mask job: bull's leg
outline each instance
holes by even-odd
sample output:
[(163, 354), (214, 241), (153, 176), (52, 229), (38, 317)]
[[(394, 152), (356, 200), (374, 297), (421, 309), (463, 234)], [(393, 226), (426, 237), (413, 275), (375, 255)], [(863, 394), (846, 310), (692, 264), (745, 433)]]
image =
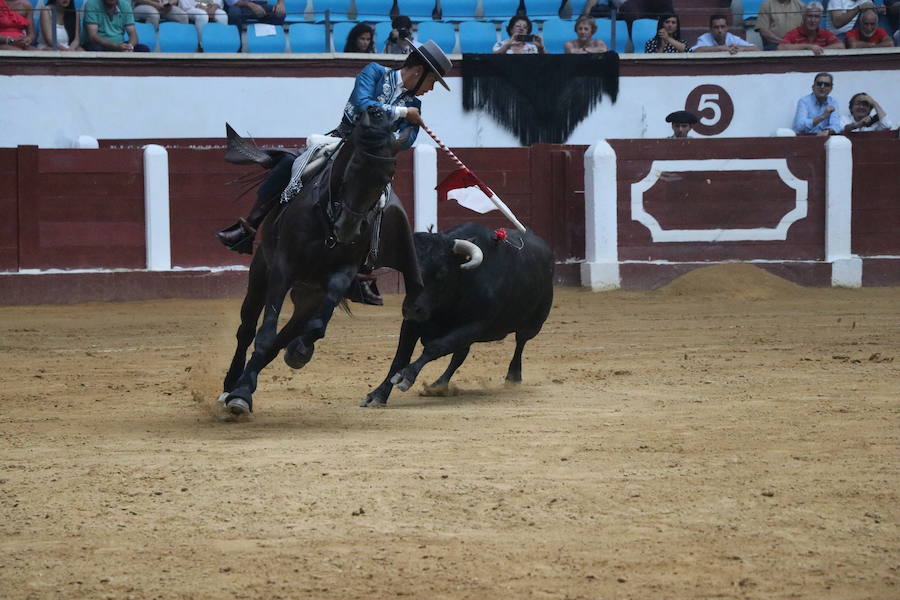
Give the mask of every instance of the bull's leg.
[(413, 351), (420, 337), (419, 326), (414, 321), (404, 320), (402, 324), (398, 346), (387, 376), (380, 385), (368, 394), (360, 403), (360, 407), (373, 406), (382, 406), (386, 404), (393, 387), (391, 377), (402, 367), (409, 364)]
[(432, 388), (445, 388), (454, 374), (463, 363), (468, 355), (471, 346), (467, 346), (463, 349), (459, 350), (454, 353), (447, 368), (441, 376), (431, 384)]
[(258, 373), (277, 355), (279, 348), (276, 344), (278, 318), (290, 285), (289, 269), (282, 258), (277, 258), (275, 263), (270, 266), (265, 299), (265, 308), (262, 322), (255, 336), (254, 350), (244, 370), (226, 399), (226, 407), (235, 415), (247, 414), (252, 411), (252, 395), (257, 386)]
[(432, 341), (425, 345), (422, 353), (418, 359), (395, 374), (390, 380), (402, 391), (407, 391), (414, 383), (424, 365), (447, 354), (456, 353), (468, 348), (474, 340), (478, 338), (478, 332), (482, 330), (483, 324), (479, 322), (474, 322), (451, 332), (443, 337)]
[(522, 382), (522, 355), (525, 343), (532, 338), (523, 336), (520, 332), (516, 332), (516, 344), (513, 356), (509, 365), (505, 381), (511, 384), (518, 384)]
[(331, 275), (326, 283), (324, 296), (319, 305), (318, 309), (306, 323), (302, 334), (288, 344), (286, 361), (289, 356), (293, 364), (289, 363), (293, 368), (300, 368), (311, 360), (314, 350), (314, 343), (324, 337), (327, 326), (331, 319), (335, 309), (340, 302), (345, 297), (356, 272), (355, 268), (349, 268)]
[(234, 387), (245, 366), (247, 350), (252, 342), (255, 334), (257, 323), (265, 301), (266, 279), (265, 262), (261, 252), (254, 256), (249, 272), (247, 292), (241, 308), (241, 322), (236, 332), (237, 346), (228, 371), (223, 382), (223, 390), (226, 394), (222, 401), (226, 399), (228, 394)]

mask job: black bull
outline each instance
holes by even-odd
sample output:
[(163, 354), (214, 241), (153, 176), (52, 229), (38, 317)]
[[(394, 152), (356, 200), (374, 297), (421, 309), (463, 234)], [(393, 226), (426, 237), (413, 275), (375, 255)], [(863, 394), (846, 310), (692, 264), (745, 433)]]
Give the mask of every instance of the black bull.
[[(423, 285), (422, 291), (416, 294), (408, 293), (404, 304), (399, 343), (388, 374), (384, 381), (364, 398), (360, 406), (376, 406), (386, 404), (394, 384), (404, 392), (412, 386), (424, 365), (452, 353), (450, 365), (431, 387), (444, 387), (465, 360), (473, 343), (500, 340), (515, 332), (516, 345), (506, 376), (507, 383), (520, 383), (522, 379), (522, 354), (525, 343), (537, 335), (548, 315), (552, 305), (554, 262), (552, 252), (543, 240), (529, 232), (509, 231), (506, 239), (484, 226), (470, 223), (457, 226), (443, 233), (416, 233), (414, 239)], [(418, 360), (410, 362), (415, 346), (420, 339), (424, 347)]]

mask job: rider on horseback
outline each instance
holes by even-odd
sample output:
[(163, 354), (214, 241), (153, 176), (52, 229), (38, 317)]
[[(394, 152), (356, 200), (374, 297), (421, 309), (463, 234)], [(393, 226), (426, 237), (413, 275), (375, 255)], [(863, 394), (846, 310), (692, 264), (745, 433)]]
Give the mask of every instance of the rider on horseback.
[[(369, 64), (356, 76), (354, 88), (346, 105), (341, 122), (329, 135), (347, 138), (360, 114), (371, 106), (379, 106), (394, 119), (394, 135), (411, 128), (411, 133), (405, 148), (412, 145), (422, 121), (420, 113), (421, 102), (417, 97), (431, 91), (436, 81), (450, 90), (443, 78), (453, 65), (435, 42), (430, 40), (422, 44), (412, 43), (412, 50), (399, 70), (386, 67), (373, 62)], [(300, 156), (286, 155), (273, 167), (264, 183), (259, 187), (255, 204), (248, 216), (216, 234), (220, 241), (229, 249), (248, 254), (252, 253), (253, 242), (257, 229), (265, 217), (277, 203), (292, 177), (292, 168), (296, 160), (300, 164), (306, 164), (307, 150)]]

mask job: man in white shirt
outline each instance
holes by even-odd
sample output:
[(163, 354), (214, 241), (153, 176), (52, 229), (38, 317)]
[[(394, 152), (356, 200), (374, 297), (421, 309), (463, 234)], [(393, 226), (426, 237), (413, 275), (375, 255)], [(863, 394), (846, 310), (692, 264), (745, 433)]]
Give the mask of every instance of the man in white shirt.
[(731, 54), (735, 54), (741, 51), (748, 51), (759, 50), (758, 47), (729, 32), (727, 17), (720, 14), (715, 14), (710, 17), (710, 32), (704, 34), (700, 36), (695, 44), (691, 49), (692, 52), (727, 52)]
[(843, 42), (845, 38), (846, 33), (850, 31), (856, 24), (860, 14), (867, 8), (876, 10), (879, 15), (885, 14), (885, 6), (881, 5), (876, 7), (871, 0), (829, 0), (828, 5), (828, 10), (830, 18), (834, 31)]

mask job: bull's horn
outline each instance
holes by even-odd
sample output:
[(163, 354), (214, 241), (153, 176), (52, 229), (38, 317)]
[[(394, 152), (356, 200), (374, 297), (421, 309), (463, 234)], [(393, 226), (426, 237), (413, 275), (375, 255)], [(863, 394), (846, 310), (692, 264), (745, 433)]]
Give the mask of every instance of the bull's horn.
[(461, 255), (470, 257), (468, 261), (460, 265), (460, 269), (469, 270), (479, 267), (483, 259), (483, 254), (480, 248), (475, 244), (467, 240), (455, 239), (452, 249), (453, 254)]

